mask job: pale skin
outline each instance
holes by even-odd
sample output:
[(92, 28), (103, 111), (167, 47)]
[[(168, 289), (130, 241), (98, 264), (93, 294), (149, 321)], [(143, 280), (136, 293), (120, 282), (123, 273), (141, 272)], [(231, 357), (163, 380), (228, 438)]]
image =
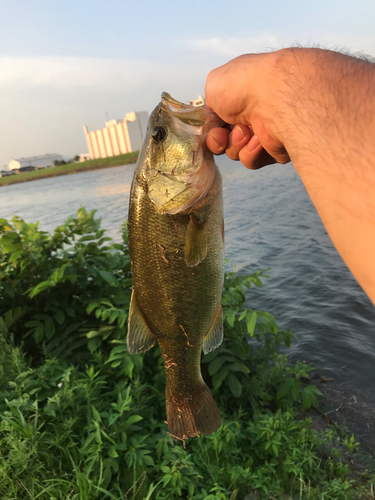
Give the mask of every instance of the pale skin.
[(207, 105), (231, 127), (211, 129), (206, 143), (215, 155), (225, 153), (233, 160), (240, 160), (248, 169), (257, 169), (273, 163), (285, 163), (292, 161), (336, 248), (359, 283), (375, 305), (375, 64), (328, 50), (295, 48), (263, 54), (243, 55), (210, 72), (206, 84)]

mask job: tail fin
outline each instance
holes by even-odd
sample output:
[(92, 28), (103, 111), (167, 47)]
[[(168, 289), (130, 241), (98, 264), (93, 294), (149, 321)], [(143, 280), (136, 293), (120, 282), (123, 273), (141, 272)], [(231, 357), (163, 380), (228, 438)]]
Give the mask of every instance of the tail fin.
[(189, 437), (193, 437), (200, 433), (205, 435), (209, 435), (218, 429), (221, 425), (221, 417), (215, 401), (208, 387), (205, 383), (203, 386), (199, 387), (199, 391), (188, 398), (183, 399), (179, 399), (167, 394), (167, 416), (169, 432), (175, 438), (184, 440)]

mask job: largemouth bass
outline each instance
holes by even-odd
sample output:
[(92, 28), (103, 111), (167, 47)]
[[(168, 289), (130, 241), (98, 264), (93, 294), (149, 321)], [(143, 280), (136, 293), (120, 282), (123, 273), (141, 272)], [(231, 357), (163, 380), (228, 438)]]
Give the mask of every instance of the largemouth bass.
[(220, 413), (210, 391), (202, 378), (200, 364), (202, 348), (205, 354), (219, 346), (223, 337), (223, 319), (221, 301), (223, 282), (224, 231), (223, 224), (222, 178), (211, 153), (204, 144), (209, 127), (204, 107), (198, 108), (177, 102), (168, 93), (163, 93), (161, 101), (150, 116), (147, 132), (139, 157), (132, 182), (128, 220), (129, 243), (133, 280), (133, 289), (130, 308), (127, 341), (130, 354), (146, 352), (158, 341), (164, 362), (166, 377), (166, 403), (169, 432), (174, 438), (185, 439), (201, 433), (207, 435), (218, 429), (221, 424)]

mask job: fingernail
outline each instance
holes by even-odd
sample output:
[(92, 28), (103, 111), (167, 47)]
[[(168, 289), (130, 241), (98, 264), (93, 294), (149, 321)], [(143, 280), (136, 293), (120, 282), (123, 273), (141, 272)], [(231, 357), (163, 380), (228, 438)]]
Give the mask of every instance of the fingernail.
[(260, 142), (257, 136), (253, 135), (250, 140), (246, 146), (249, 151), (251, 152), (258, 148), (260, 144)]
[(236, 145), (242, 141), (246, 136), (242, 129), (239, 125), (236, 125), (232, 133), (232, 144), (235, 145)]
[(209, 134), (208, 137), (212, 138), (211, 139), (216, 145), (219, 151), (221, 151), (225, 148), (224, 147), (218, 144), (218, 143), (213, 136)]

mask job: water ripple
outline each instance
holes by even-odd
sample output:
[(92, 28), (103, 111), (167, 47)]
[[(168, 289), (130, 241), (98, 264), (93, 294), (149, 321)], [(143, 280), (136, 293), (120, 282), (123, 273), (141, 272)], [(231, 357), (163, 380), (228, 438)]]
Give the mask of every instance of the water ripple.
[[(235, 263), (238, 271), (244, 274), (271, 267), (270, 279), (265, 281), (263, 289), (253, 288), (247, 294), (247, 303), (251, 307), (272, 312), (282, 327), (290, 327), (300, 341), (293, 344), (290, 353), (291, 358), (313, 363), (328, 375), (332, 375), (338, 383), (345, 383), (375, 397), (375, 309), (344, 264), (331, 242), (301, 182), (292, 165), (273, 166), (257, 171), (248, 171), (239, 164), (220, 156), (218, 163), (222, 171), (224, 185), (226, 258)], [(103, 226), (117, 242), (120, 238), (120, 224), (127, 216), (130, 186), (134, 170), (134, 165), (113, 168), (42, 180), (0, 188), (0, 216), (7, 218), (17, 214), (32, 222), (39, 220), (41, 229), (51, 231), (68, 217), (75, 214), (82, 204), (89, 210), (97, 209)]]

